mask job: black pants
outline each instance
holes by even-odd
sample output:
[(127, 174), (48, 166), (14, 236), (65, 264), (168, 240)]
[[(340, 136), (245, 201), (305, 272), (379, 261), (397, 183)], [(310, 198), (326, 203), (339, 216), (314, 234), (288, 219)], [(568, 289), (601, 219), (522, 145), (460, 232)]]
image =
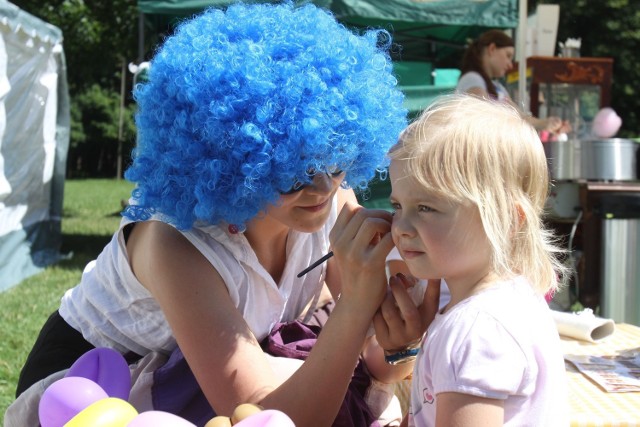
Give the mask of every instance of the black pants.
[(16, 398), (33, 384), (58, 371), (70, 368), (75, 361), (85, 353), (95, 347), (84, 339), (81, 333), (70, 326), (56, 311), (49, 318), (44, 325), (21, 371), (16, 390)]

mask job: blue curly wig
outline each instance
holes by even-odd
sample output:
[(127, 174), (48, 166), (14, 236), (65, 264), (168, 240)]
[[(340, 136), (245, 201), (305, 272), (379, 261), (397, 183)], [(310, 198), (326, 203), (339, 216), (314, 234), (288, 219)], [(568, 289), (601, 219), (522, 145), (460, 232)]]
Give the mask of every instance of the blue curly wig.
[(389, 163), (385, 155), (407, 123), (402, 94), (397, 86), (388, 52), (391, 42), (389, 34), (381, 30), (371, 30), (362, 35), (354, 34), (336, 21), (330, 13), (311, 5), (299, 7), (287, 4), (235, 4), (224, 10), (211, 9), (179, 26), (175, 34), (167, 39), (151, 63), (147, 82), (136, 87), (134, 95), (139, 107), (136, 117), (138, 141), (126, 178), (137, 184), (132, 196), (134, 202), (123, 214), (132, 220), (145, 220), (155, 213), (163, 214), (178, 228), (187, 229), (197, 222), (216, 224), (221, 221), (242, 226), (270, 204), (277, 203), (281, 192), (289, 190), (295, 181), (310, 182), (309, 170), (324, 170), (335, 167), (345, 171), (345, 185), (363, 191), (371, 179)]

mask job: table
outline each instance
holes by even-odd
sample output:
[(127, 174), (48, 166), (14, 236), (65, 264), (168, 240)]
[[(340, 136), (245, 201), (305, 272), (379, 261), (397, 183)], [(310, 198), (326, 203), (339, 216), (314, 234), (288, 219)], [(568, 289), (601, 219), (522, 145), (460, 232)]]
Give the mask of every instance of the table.
[[(569, 391), (569, 403), (571, 410), (571, 427), (640, 427), (640, 393), (608, 393), (581, 373), (570, 362), (565, 362), (566, 366)], [(640, 327), (628, 324), (618, 323), (614, 334), (596, 343), (592, 343), (568, 338), (561, 337), (563, 354), (590, 355), (614, 355), (621, 351), (638, 348), (640, 352)]]
[[(571, 427), (640, 427), (640, 393), (607, 393), (576, 369), (574, 365), (569, 362), (565, 362), (568, 383)], [(628, 324), (618, 323), (614, 334), (595, 343), (560, 337), (563, 354), (586, 355), (614, 355), (620, 351), (638, 348), (640, 352), (640, 327)], [(396, 386), (396, 394), (400, 401), (403, 413), (406, 414), (409, 406), (410, 380), (404, 380)]]

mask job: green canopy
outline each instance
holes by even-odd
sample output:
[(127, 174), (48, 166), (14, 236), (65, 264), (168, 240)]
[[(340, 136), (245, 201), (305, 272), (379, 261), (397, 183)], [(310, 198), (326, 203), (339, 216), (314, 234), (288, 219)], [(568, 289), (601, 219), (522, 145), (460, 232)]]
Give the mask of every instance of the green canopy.
[[(489, 28), (515, 28), (518, 24), (518, 0), (512, 0), (362, 0), (296, 0), (296, 4), (312, 3), (331, 11), (338, 20), (350, 27), (363, 28), (369, 27), (384, 28), (392, 33), (394, 40), (401, 48), (395, 51), (395, 60), (428, 61), (436, 64), (461, 52), (468, 40)], [(208, 7), (225, 7), (235, 2), (228, 0), (138, 0), (139, 9), (153, 25), (161, 27), (199, 12)], [(249, 0), (244, 3), (280, 3), (275, 0)]]
[[(438, 84), (433, 74), (450, 72), (439, 68), (451, 69), (458, 67), (462, 53), (468, 41), (489, 28), (512, 29), (518, 27), (518, 0), (300, 0), (296, 0), (295, 4), (312, 3), (331, 11), (340, 22), (351, 28), (384, 28), (390, 32), (397, 47), (391, 51), (400, 84), (406, 96), (406, 106), (412, 115), (424, 108), (439, 94), (454, 89), (449, 78), (447, 84)], [(174, 24), (209, 7), (224, 8), (238, 0), (138, 0), (138, 6), (152, 32), (156, 35), (170, 31)], [(277, 0), (245, 0), (245, 3), (281, 3)]]

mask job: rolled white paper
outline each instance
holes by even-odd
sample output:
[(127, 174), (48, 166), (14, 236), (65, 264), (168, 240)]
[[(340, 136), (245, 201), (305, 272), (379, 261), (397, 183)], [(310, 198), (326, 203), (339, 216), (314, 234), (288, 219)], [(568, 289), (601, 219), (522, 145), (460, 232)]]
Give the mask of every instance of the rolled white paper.
[(552, 314), (557, 326), (558, 331), (560, 335), (590, 342), (595, 342), (613, 334), (615, 330), (615, 324), (613, 320), (598, 317), (594, 315), (591, 309), (586, 309), (582, 311), (574, 313), (568, 312), (561, 312), (552, 310)]

